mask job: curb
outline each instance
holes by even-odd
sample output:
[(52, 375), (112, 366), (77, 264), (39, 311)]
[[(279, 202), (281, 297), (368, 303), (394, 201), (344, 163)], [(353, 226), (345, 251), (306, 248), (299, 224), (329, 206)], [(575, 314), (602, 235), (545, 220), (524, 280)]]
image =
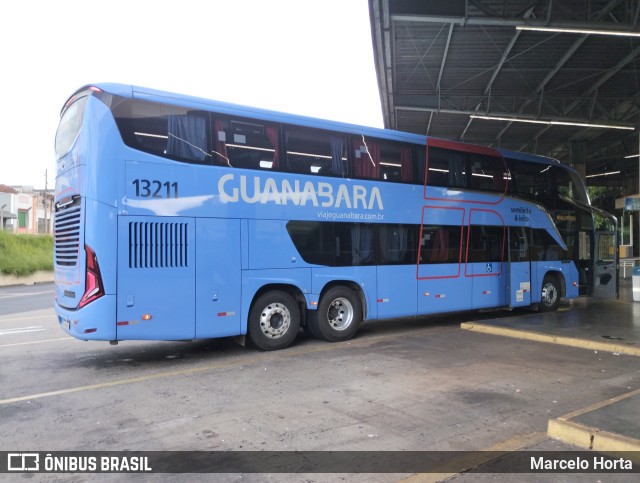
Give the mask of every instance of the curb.
[(513, 338), (579, 348), (607, 352), (611, 352), (635, 356), (640, 356), (640, 347), (633, 347), (616, 343), (603, 342), (577, 338), (547, 334), (533, 331), (513, 329), (482, 324), (465, 322), (460, 325), (461, 329), (489, 334), (509, 337)]
[(599, 452), (634, 452), (630, 457), (635, 463), (640, 463), (640, 440), (612, 432), (578, 423), (570, 419), (605, 408), (628, 398), (640, 395), (640, 390), (635, 390), (622, 395), (590, 406), (549, 421), (548, 425), (547, 434), (551, 437), (572, 445)]
[(44, 283), (53, 282), (54, 278), (54, 275), (52, 271), (39, 271), (29, 276), (21, 276), (0, 274), (0, 287), (20, 285), (31, 285), (39, 283)]

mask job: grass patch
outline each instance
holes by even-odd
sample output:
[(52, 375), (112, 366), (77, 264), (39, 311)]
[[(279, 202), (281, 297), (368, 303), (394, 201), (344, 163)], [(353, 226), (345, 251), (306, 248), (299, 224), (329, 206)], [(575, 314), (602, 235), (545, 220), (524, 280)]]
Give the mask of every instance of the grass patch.
[(19, 235), (0, 232), (0, 274), (7, 275), (27, 276), (42, 270), (53, 270), (53, 238), (48, 235)]

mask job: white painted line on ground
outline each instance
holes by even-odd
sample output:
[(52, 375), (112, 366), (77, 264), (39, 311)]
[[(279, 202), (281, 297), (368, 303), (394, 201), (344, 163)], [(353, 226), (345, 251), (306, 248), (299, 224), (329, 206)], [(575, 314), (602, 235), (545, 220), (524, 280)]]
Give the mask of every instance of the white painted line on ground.
[(1, 315), (0, 317), (0, 323), (1, 323), (30, 320), (43, 319), (55, 319), (55, 314), (51, 313), (53, 314), (41, 315), (38, 316), (20, 317), (3, 319)]
[(5, 335), (10, 335), (24, 333), (42, 331), (47, 330), (42, 326), (29, 326), (31, 327), (13, 328), (0, 330), (0, 336)]
[(11, 298), (29, 296), (34, 295), (53, 294), (56, 292), (54, 291), (43, 291), (41, 292), (22, 293), (6, 294), (0, 294), (0, 299)]
[(25, 342), (16, 343), (8, 344), (0, 344), (0, 348), (28, 345), (35, 344), (58, 341), (67, 340), (77, 340), (72, 337), (64, 337), (62, 338), (51, 339), (45, 340), (41, 340)]

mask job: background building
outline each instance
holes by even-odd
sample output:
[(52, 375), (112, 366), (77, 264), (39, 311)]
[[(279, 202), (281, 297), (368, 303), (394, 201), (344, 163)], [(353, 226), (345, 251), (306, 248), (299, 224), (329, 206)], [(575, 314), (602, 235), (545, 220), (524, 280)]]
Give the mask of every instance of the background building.
[(37, 234), (52, 234), (52, 219), (53, 215), (52, 202), (52, 195), (46, 190), (35, 190), (30, 186), (9, 186), (0, 184), (0, 229), (12, 233)]

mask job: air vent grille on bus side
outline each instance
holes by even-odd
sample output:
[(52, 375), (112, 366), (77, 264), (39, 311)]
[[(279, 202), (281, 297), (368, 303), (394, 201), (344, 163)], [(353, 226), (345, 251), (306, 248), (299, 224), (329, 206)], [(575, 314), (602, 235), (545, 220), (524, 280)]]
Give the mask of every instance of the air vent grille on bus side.
[(80, 225), (81, 213), (80, 198), (78, 197), (71, 201), (57, 204), (54, 219), (54, 243), (55, 263), (59, 266), (67, 266), (72, 267), (77, 265), (80, 243)]
[(188, 267), (188, 260), (187, 223), (138, 222), (130, 222), (129, 227), (129, 268), (154, 268), (177, 267)]

